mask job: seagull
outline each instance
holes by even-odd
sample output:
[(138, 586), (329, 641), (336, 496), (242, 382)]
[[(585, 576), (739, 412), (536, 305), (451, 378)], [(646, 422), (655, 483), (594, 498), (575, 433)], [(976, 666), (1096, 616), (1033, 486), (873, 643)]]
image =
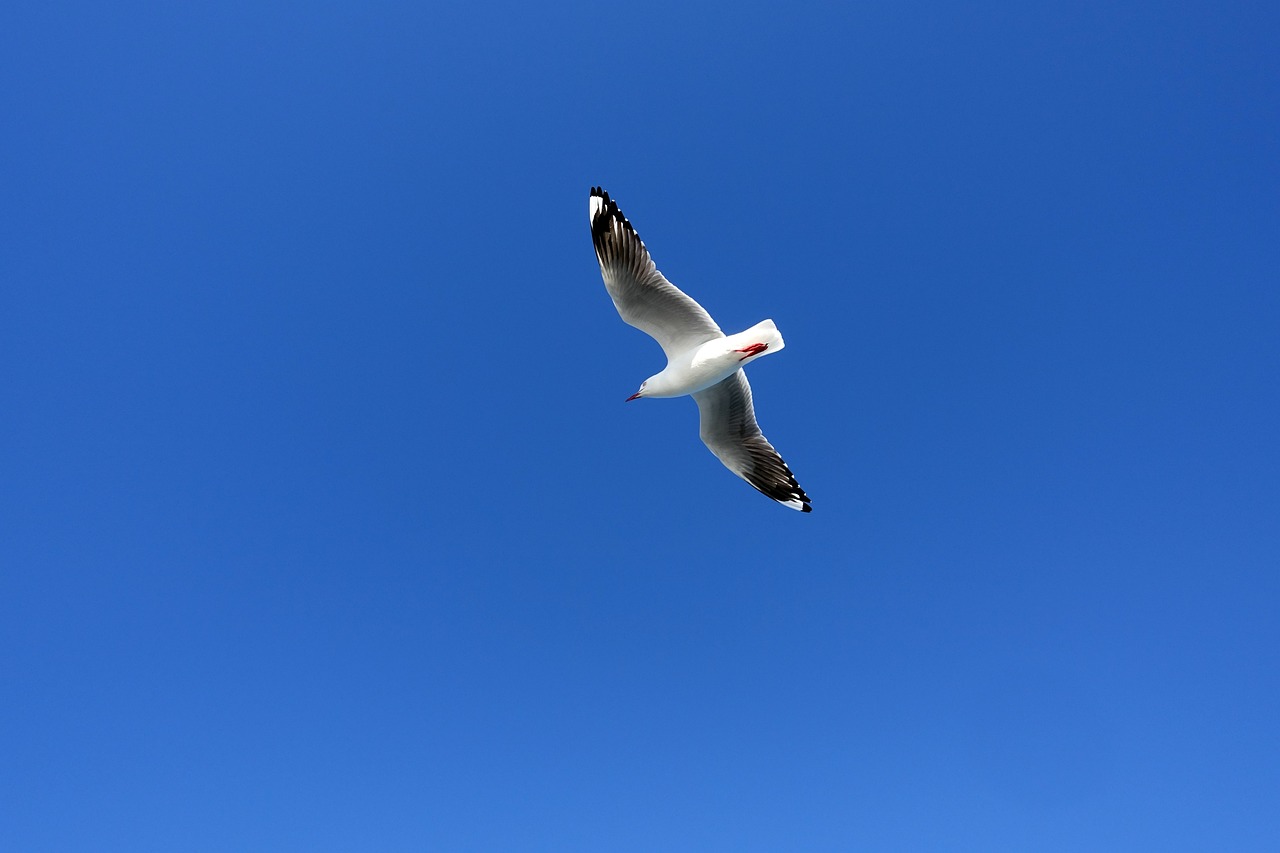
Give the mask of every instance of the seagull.
[(703, 442), (727, 468), (762, 493), (785, 506), (806, 513), (811, 511), (810, 500), (784, 461), (762, 433), (755, 418), (750, 387), (742, 367), (759, 357), (782, 350), (785, 344), (772, 319), (765, 320), (740, 333), (726, 336), (703, 307), (660, 274), (639, 236), (609, 194), (599, 187), (590, 189), (589, 214), (592, 239), (606, 289), (623, 321), (653, 337), (666, 353), (667, 367), (647, 379), (629, 399), (692, 396), (700, 409), (700, 435)]

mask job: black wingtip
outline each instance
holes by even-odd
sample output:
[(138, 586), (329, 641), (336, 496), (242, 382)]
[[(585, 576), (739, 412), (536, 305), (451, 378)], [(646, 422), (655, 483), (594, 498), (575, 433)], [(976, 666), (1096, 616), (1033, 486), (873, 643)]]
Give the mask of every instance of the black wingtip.
[(591, 197), (601, 199), (602, 203), (599, 211), (591, 221), (591, 230), (598, 257), (603, 261), (608, 251), (605, 243), (615, 221), (619, 224), (623, 231), (640, 240), (634, 228), (623, 214), (615, 201), (611, 199), (610, 195), (600, 187), (592, 187)]
[[(800, 486), (791, 470), (779, 456), (775, 460), (781, 467), (781, 471), (766, 472), (749, 471), (741, 475), (755, 489), (770, 498), (802, 512), (811, 512), (810, 498)], [(801, 507), (793, 507), (796, 501), (801, 503)]]
[(608, 192), (601, 187), (596, 186), (591, 188), (590, 197), (601, 199), (603, 204), (603, 212), (611, 214), (616, 214), (620, 220), (625, 221), (616, 203), (612, 199)]

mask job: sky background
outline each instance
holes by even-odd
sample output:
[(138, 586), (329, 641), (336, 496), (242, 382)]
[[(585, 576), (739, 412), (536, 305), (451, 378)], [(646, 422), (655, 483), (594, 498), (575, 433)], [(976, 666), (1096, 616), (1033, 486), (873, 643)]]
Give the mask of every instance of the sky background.
[[(60, 2), (6, 4), (0, 23), (0, 845), (12, 851), (1280, 850), (1280, 12), (1272, 2), (729, 3)], [(620, 202), (664, 272), (732, 332), (773, 317), (789, 347), (749, 368), (761, 424), (814, 501), (808, 516), (774, 505), (729, 473), (701, 446), (691, 400), (622, 401), (664, 363), (657, 344), (619, 321), (601, 283), (587, 228), (587, 190), (599, 183)]]

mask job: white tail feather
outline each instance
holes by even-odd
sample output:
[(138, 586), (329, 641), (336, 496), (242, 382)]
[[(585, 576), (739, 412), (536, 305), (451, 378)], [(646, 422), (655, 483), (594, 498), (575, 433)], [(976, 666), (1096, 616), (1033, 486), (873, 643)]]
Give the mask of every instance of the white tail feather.
[(764, 343), (768, 348), (759, 355), (771, 354), (781, 350), (785, 347), (784, 339), (772, 319), (766, 319), (744, 331), (730, 337), (738, 345), (745, 346), (755, 343)]

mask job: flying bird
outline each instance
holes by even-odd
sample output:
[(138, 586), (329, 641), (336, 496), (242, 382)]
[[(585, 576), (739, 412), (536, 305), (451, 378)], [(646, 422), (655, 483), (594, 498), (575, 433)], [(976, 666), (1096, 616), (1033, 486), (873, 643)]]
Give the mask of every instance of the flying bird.
[(727, 468), (768, 497), (798, 511), (811, 512), (810, 500), (776, 450), (764, 437), (755, 418), (750, 387), (742, 367), (759, 357), (782, 350), (785, 344), (773, 321), (769, 318), (740, 333), (726, 336), (703, 307), (660, 274), (638, 234), (606, 191), (596, 186), (590, 192), (589, 215), (592, 238), (605, 286), (623, 321), (655, 338), (666, 354), (668, 364), (662, 371), (648, 378), (629, 399), (692, 396), (700, 409), (700, 439)]

